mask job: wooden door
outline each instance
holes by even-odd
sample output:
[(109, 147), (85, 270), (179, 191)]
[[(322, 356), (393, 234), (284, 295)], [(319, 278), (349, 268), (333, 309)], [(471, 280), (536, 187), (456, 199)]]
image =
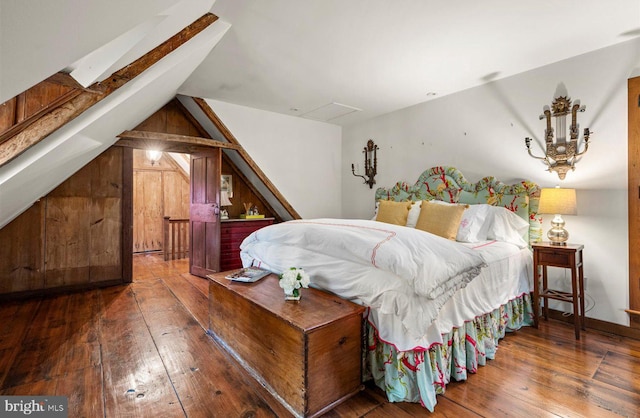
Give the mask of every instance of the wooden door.
[(217, 148), (206, 152), (191, 155), (191, 174), (190, 179), (191, 185), (190, 202), (190, 247), (191, 251), (190, 262), (190, 273), (201, 277), (219, 271), (220, 251), (219, 195), (221, 172), (221, 150)]

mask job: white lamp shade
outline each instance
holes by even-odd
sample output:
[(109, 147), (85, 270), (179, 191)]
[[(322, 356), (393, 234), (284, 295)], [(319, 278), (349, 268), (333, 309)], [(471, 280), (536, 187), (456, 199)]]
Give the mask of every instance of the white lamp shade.
[(545, 214), (576, 215), (577, 213), (576, 198), (576, 193), (575, 189), (561, 188), (543, 188), (541, 191), (538, 213)]
[(228, 192), (226, 191), (221, 191), (220, 194), (220, 206), (232, 206), (232, 202), (230, 200), (228, 196)]

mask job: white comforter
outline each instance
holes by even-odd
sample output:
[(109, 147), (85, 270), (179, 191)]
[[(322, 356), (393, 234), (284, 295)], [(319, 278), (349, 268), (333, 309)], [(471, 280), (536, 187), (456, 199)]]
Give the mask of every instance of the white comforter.
[(419, 340), (436, 317), (441, 308), (455, 291), (463, 287), (479, 274), (485, 262), (480, 253), (459, 243), (442, 238), (420, 230), (366, 220), (316, 219), (280, 223), (258, 230), (245, 239), (241, 246), (241, 257), (245, 266), (254, 265), (279, 273), (290, 267), (304, 268), (310, 276), (312, 285), (374, 309), (379, 313), (397, 317), (404, 333), (413, 341)]

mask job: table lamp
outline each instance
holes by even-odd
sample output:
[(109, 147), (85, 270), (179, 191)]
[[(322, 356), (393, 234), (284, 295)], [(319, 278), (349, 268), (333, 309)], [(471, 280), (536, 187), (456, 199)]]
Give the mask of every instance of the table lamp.
[(565, 222), (561, 215), (577, 215), (576, 200), (576, 194), (575, 189), (561, 188), (558, 187), (554, 188), (543, 188), (541, 192), (538, 212), (542, 214), (555, 214), (551, 222), (552, 228), (548, 231), (547, 236), (552, 245), (566, 245), (569, 235), (568, 231), (564, 228)]

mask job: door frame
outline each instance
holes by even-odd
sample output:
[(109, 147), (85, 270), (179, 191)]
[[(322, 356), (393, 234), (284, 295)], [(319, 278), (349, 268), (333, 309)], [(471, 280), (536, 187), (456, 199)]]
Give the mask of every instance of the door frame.
[(640, 245), (640, 77), (628, 78), (628, 210), (629, 286), (629, 303), (630, 327), (640, 329), (640, 254), (637, 250)]
[(121, 138), (113, 146), (123, 147), (123, 174), (122, 221), (122, 232), (121, 236), (122, 242), (122, 260), (123, 282), (130, 284), (133, 280), (133, 197), (133, 149), (156, 149), (165, 152), (176, 152), (190, 155), (213, 148), (232, 149), (239, 152), (243, 148), (237, 144), (232, 144), (208, 138), (169, 134), (157, 132), (137, 131), (126, 131), (117, 136)]

